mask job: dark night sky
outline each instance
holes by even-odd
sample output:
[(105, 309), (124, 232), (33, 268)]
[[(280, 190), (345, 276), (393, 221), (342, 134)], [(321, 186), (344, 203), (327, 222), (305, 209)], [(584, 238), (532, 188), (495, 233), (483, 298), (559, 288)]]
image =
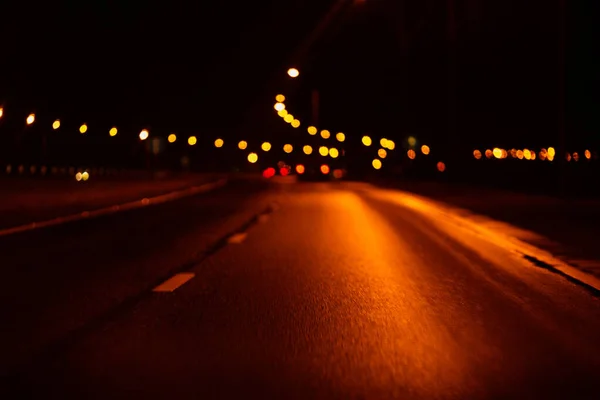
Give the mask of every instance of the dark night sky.
[[(149, 126), (165, 134), (172, 130), (235, 138), (245, 134), (255, 137), (272, 137), (284, 129), (272, 111), (272, 97), (278, 92), (291, 93), (290, 104), (305, 121), (309, 115), (308, 93), (317, 86), (322, 94), (321, 120), (324, 128), (346, 131), (351, 138), (369, 131), (400, 139), (410, 133), (432, 143), (448, 143), (447, 122), (448, 45), (446, 2), (439, 0), (400, 1), (372, 0), (345, 9), (303, 59), (290, 58), (335, 1), (289, 1), (257, 2), (184, 2), (180, 5), (161, 2), (81, 1), (4, 5), (0, 18), (2, 61), (0, 69), (0, 97), (8, 114), (11, 108), (25, 115), (30, 109), (53, 118), (84, 120), (91, 124), (125, 126), (139, 132), (138, 126)], [(457, 141), (471, 149), (474, 145), (547, 146), (555, 143), (558, 106), (558, 1), (538, 0), (456, 0), (458, 77), (457, 84)], [(568, 43), (570, 134), (574, 141), (597, 137), (598, 125), (592, 110), (598, 107), (598, 63), (592, 21), (597, 9), (580, 2), (577, 9), (570, 9)], [(288, 63), (296, 63), (304, 74), (293, 84), (284, 76)]]

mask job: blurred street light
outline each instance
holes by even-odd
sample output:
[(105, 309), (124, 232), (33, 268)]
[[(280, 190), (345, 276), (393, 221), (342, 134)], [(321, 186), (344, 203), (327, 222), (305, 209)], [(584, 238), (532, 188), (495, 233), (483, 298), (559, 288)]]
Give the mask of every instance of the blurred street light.
[[(149, 135), (149, 134), (148, 130), (144, 129), (140, 132), (139, 137), (141, 141), (148, 139)], [(87, 126), (86, 129), (87, 131)]]
[(421, 148), (421, 150), (424, 155), (428, 155), (430, 154), (430, 150), (429, 146), (425, 145), (422, 145)]
[(329, 131), (327, 130), (322, 130), (321, 133), (321, 137), (324, 139), (326, 139), (330, 138), (331, 135)]
[(387, 142), (387, 149), (391, 151), (395, 149), (395, 142), (391, 140), (388, 139)]
[(299, 72), (298, 69), (294, 68), (289, 68), (287, 72), (289, 76), (293, 78), (297, 78), (299, 76)]
[(331, 148), (330, 147), (329, 152), (330, 157), (335, 159), (336, 158), (339, 156), (339, 151), (335, 148)]
[(261, 147), (263, 151), (268, 152), (271, 148), (271, 144), (269, 142), (266, 142), (262, 143)]
[(368, 136), (364, 136), (363, 135), (362, 140), (363, 145), (368, 146), (366, 147), (371, 146), (372, 142), (371, 138)]
[(284, 121), (288, 123), (292, 123), (294, 119), (294, 116), (292, 114), (288, 114), (284, 117)]
[(242, 150), (245, 150), (247, 147), (247, 142), (243, 140), (238, 143), (238, 148)]
[(86, 133), (88, 128), (86, 124), (83, 124), (81, 125), (79, 130), (81, 134), (82, 134)]
[(293, 150), (293, 146), (290, 144), (285, 144), (283, 148), (284, 152), (288, 153), (288, 154), (292, 152)]
[(288, 114), (287, 110), (283, 109), (283, 110), (278, 111), (278, 115), (283, 118), (285, 118)]
[(446, 168), (446, 166), (444, 162), (441, 161), (437, 163), (437, 168), (439, 172), (444, 172)]
[(381, 147), (386, 148), (387, 148), (388, 143), (388, 139), (384, 138), (383, 137), (380, 141), (380, 143)]
[(303, 174), (305, 172), (305, 168), (304, 165), (300, 164), (298, 164), (295, 169), (298, 174)]
[(319, 154), (322, 156), (327, 156), (329, 153), (329, 149), (327, 147), (323, 146), (322, 145), (319, 149)]
[(316, 135), (318, 130), (317, 129), (317, 128), (313, 126), (309, 126), (307, 130), (310, 135)]
[(411, 149), (407, 151), (407, 155), (409, 159), (414, 160), (416, 157), (416, 152), (412, 149)]
[(482, 155), (481, 151), (476, 149), (476, 150), (473, 151), (473, 154), (474, 158), (478, 160), (481, 159)]
[(330, 170), (329, 166), (325, 164), (324, 164), (322, 165), (321, 165), (320, 169), (322, 173), (326, 175), (329, 174)]
[(3, 111), (4, 113), (3, 107), (0, 107), (0, 118), (4, 117), (3, 116)]
[(378, 159), (374, 159), (372, 162), (372, 164), (373, 168), (377, 170), (381, 169), (382, 165), (382, 162)]
[(378, 150), (378, 156), (383, 159), (386, 158), (387, 154), (386, 150), (382, 148)]
[(55, 131), (56, 130), (60, 127), (60, 119), (59, 121), (58, 119), (54, 121), (52, 127)]
[(299, 128), (300, 126), (300, 121), (296, 119), (294, 119), (291, 123), (292, 127), (295, 128)]
[(175, 134), (173, 133), (171, 133), (168, 137), (168, 141), (169, 143), (173, 143), (175, 142), (177, 138)]
[(197, 142), (197, 138), (194, 136), (190, 136), (188, 139), (188, 144), (191, 146), (195, 145)]
[(109, 131), (109, 135), (112, 137), (116, 136), (118, 132), (117, 128), (116, 127), (112, 127)]
[(258, 160), (258, 155), (255, 153), (249, 153), (248, 157), (247, 158), (250, 163), (256, 163)]
[(284, 104), (280, 102), (279, 102), (274, 105), (274, 109), (279, 112), (280, 111), (284, 110), (285, 108), (285, 104)]
[(345, 140), (345, 134), (341, 132), (340, 132), (336, 134), (336, 139), (340, 142), (344, 142)]
[(219, 138), (217, 138), (214, 143), (214, 144), (216, 148), (220, 148), (223, 147), (224, 143), (223, 139)]
[(33, 124), (35, 121), (35, 113), (34, 115), (33, 113), (29, 115), (26, 120), (26, 123), (29, 125)]
[(278, 94), (275, 98), (278, 103), (283, 103), (285, 100), (285, 96), (281, 94)]
[(303, 148), (303, 152), (307, 155), (310, 155), (311, 154), (313, 150), (311, 146), (309, 145), (305, 145)]
[(408, 142), (409, 146), (414, 147), (416, 145), (417, 141), (415, 137), (411, 136), (408, 138)]

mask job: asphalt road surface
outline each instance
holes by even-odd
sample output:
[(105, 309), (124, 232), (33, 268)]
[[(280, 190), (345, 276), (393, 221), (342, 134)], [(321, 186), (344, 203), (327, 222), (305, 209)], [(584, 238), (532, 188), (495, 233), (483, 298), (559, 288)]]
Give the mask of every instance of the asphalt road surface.
[(557, 399), (600, 398), (600, 301), (593, 293), (531, 263), (482, 237), (388, 200), (395, 194), (365, 185), (345, 183), (267, 183), (238, 181), (212, 193), (117, 215), (0, 239), (0, 264), (2, 269), (0, 359), (4, 398), (227, 398), (490, 399), (513, 398)]

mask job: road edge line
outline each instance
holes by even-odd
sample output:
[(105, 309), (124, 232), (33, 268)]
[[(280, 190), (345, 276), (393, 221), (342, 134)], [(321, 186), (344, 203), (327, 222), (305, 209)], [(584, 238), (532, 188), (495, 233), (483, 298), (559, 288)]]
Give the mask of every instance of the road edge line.
[(198, 194), (208, 192), (228, 184), (228, 179), (224, 178), (216, 181), (193, 186), (148, 198), (144, 198), (137, 200), (101, 208), (91, 211), (85, 211), (75, 214), (68, 215), (38, 222), (34, 222), (0, 230), (0, 237), (6, 236), (59, 225), (76, 221), (114, 214), (119, 212), (132, 210), (176, 200)]

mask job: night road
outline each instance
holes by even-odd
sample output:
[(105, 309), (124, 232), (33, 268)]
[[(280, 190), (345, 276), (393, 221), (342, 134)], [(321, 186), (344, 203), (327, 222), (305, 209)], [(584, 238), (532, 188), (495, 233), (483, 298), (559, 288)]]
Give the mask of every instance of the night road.
[(358, 183), (303, 183), (251, 180), (232, 183), (214, 192), (111, 216), (0, 238), (0, 263), (4, 275), (0, 311), (1, 372), (3, 389), (19, 395), (7, 398), (320, 398), (401, 399), (600, 398), (600, 302), (587, 290), (532, 264), (513, 251), (498, 246), (498, 241), (444, 219), (401, 194)]

